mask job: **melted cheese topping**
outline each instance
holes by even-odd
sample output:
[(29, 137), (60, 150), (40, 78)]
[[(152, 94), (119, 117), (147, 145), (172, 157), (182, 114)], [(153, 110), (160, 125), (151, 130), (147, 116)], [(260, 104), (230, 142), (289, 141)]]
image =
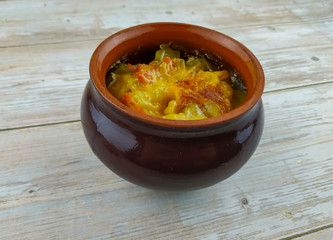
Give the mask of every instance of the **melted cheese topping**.
[(108, 87), (109, 91), (120, 101), (136, 111), (156, 117), (178, 120), (195, 120), (218, 116), (230, 111), (234, 91), (227, 81), (229, 77), (228, 72), (224, 70), (220, 71), (204, 71), (201, 64), (187, 66), (184, 59), (165, 57), (160, 61), (153, 61), (149, 64), (125, 65), (121, 65), (117, 70), (112, 73), (112, 80)]

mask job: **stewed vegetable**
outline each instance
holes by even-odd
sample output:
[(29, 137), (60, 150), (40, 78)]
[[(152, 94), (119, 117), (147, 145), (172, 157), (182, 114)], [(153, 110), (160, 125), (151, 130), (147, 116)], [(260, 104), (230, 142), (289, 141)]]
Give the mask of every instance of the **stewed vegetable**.
[(176, 120), (195, 120), (218, 116), (227, 113), (242, 103), (246, 96), (246, 87), (238, 73), (234, 70), (231, 72), (225, 69), (214, 69), (214, 66), (203, 56), (191, 55), (181, 58), (181, 52), (172, 48), (167, 44), (162, 44), (155, 54), (154, 60), (147, 64), (142, 63), (138, 64), (122, 63), (111, 73), (111, 80), (107, 87), (113, 96), (129, 107), (134, 110), (151, 116)]

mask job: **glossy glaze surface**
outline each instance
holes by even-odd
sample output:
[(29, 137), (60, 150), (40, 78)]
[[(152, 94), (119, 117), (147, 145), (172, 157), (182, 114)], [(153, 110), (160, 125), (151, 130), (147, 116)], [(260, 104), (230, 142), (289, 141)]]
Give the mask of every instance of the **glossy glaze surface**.
[[(260, 64), (252, 54), (243, 46), (228, 37), (211, 30), (189, 25), (175, 24), (164, 24), (144, 25), (121, 32), (104, 41), (97, 49), (93, 55), (90, 66), (91, 78), (87, 85), (82, 98), (81, 113), (81, 118), (85, 135), (90, 146), (98, 158), (115, 173), (129, 181), (145, 187), (168, 190), (190, 190), (210, 186), (230, 176), (242, 167), (254, 152), (259, 142), (263, 130), (264, 116), (262, 103), (260, 99), (263, 89), (264, 77)], [(241, 73), (248, 88), (248, 97), (240, 107), (223, 116), (209, 119), (193, 121), (177, 121), (154, 118), (132, 111), (121, 104), (105, 90), (105, 76), (108, 66), (123, 54), (133, 50), (134, 42), (143, 46), (151, 44), (153, 35), (155, 38), (154, 44), (163, 42), (174, 37), (187, 46), (207, 48), (212, 45), (215, 50), (223, 48), (223, 52), (229, 52), (227, 59)], [(193, 34), (207, 34), (201, 39), (205, 43), (197, 43), (198, 39), (188, 42), (187, 36)], [(161, 34), (159, 26), (169, 34)], [(179, 35), (180, 31), (188, 34)], [(218, 54), (219, 50), (214, 53)], [(225, 55), (221, 56), (225, 59)]]
[[(258, 145), (263, 129), (264, 117), (261, 99), (255, 107), (240, 119), (232, 123), (225, 123), (208, 132), (205, 128), (201, 131), (187, 132), (176, 131), (178, 129), (162, 129), (146, 126), (138, 127), (137, 125), (131, 126), (130, 121), (112, 110), (99, 96), (93, 85), (89, 82), (84, 93), (81, 110), (83, 127), (88, 142), (94, 152), (102, 162), (114, 172), (130, 182), (151, 188), (173, 190), (196, 189), (214, 184), (232, 175), (249, 159)], [(168, 131), (167, 136), (163, 136), (163, 131)]]

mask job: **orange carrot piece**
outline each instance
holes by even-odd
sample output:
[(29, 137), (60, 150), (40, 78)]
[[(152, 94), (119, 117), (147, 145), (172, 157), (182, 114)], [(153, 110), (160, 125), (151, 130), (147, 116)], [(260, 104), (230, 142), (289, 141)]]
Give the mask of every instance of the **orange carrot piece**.
[(136, 70), (134, 66), (132, 64), (128, 63), (127, 66), (130, 71), (134, 72)]
[(172, 64), (172, 59), (169, 57), (164, 57), (162, 61), (169, 65)]
[(136, 111), (141, 113), (145, 113), (141, 107), (135, 102), (132, 96), (127, 93), (126, 92), (123, 96), (122, 101), (123, 103), (132, 109)]

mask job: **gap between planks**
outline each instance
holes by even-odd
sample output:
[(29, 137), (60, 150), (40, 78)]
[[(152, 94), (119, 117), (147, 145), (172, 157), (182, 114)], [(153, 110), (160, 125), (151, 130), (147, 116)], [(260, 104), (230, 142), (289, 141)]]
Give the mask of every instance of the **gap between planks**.
[[(329, 48), (332, 47), (332, 44), (323, 44), (317, 45), (319, 44), (315, 44), (311, 45), (304, 46), (304, 45), (297, 46), (293, 46), (280, 48), (258, 51), (256, 51), (257, 55), (258, 53), (265, 54), (272, 54), (284, 52), (287, 50), (296, 50), (303, 49), (312, 50), (320, 48), (325, 48), (325, 47)], [(101, 38), (82, 40), (67, 41), (48, 43), (49, 42), (44, 43), (40, 43), (24, 45), (3, 46), (0, 46), (0, 49), (13, 48), (35, 47), (40, 46), (58, 45), (65, 44), (81, 43), (88, 42), (94, 42), (98, 41), (102, 42), (107, 36), (105, 38)], [(217, 30), (218, 31), (222, 33), (224, 32)], [(97, 43), (96, 48), (98, 45)]]
[[(38, 124), (35, 124), (23, 126), (0, 129), (0, 132), (15, 130), (17, 130), (31, 128), (41, 127), (55, 125), (66, 124), (79, 122), (82, 120), (78, 119), (72, 119), (74, 120), (61, 121)], [(333, 80), (329, 80), (331, 81), (319, 82), (321, 83), (316, 83), (305, 85), (295, 86), (287, 88), (270, 90), (264, 92), (263, 94), (279, 92), (288, 91), (298, 89), (315, 86), (329, 84), (333, 82)]]
[(2, 129), (0, 129), (0, 132), (13, 130), (17, 130), (31, 128), (41, 127), (55, 125), (66, 124), (80, 122), (81, 120), (79, 119), (74, 120), (62, 121), (57, 122), (53, 122), (38, 124), (28, 125), (24, 126), (14, 127)]
[[(223, 33), (224, 30), (243, 29), (248, 29), (265, 27), (270, 26), (270, 27), (275, 26), (288, 26), (293, 25), (304, 24), (325, 23), (325, 22), (333, 20), (333, 17), (329, 16), (327, 17), (319, 18), (317, 19), (292, 21), (280, 22), (275, 22), (267, 24), (259, 23), (261, 24), (250, 24), (241, 26), (223, 26), (223, 28), (216, 26), (218, 27), (207, 27), (205, 28), (210, 28), (216, 31)], [(105, 38), (110, 36), (110, 34), (106, 35), (104, 34), (103, 33), (101, 37), (95, 38), (84, 39), (70, 40), (55, 42), (46, 42), (34, 43), (15, 45), (9, 45), (1, 46), (0, 44), (0, 49), (6, 48), (25, 47), (34, 46), (53, 45), (57, 44), (76, 43), (95, 41), (103, 41)], [(111, 35), (117, 32), (127, 28), (132, 27), (130, 26), (128, 27), (121, 27), (117, 28), (105, 29), (103, 30), (110, 30), (111, 34)], [(141, 22), (143, 23), (132, 25), (132, 26), (144, 24), (147, 22)], [(314, 48), (315, 47), (319, 45), (317, 45), (313, 45)], [(185, 23), (188, 24), (194, 24), (192, 23)], [(290, 47), (293, 48), (299, 48), (297, 47)], [(329, 48), (332, 45), (328, 45)]]
[[(13, 48), (27, 47), (40, 46), (56, 45), (76, 43), (92, 42), (97, 41), (101, 42), (107, 38), (108, 37), (124, 29), (120, 28), (119, 28), (109, 34), (104, 36), (104, 37), (97, 38), (81, 39), (70, 41), (69, 40), (65, 41), (54, 42), (36, 43), (17, 45), (13, 45), (1, 46), (0, 44), (0, 49)], [(304, 46), (290, 46), (292, 47), (287, 47), (280, 49), (279, 48), (271, 50), (265, 51), (260, 51), (263, 53), (276, 53), (282, 51), (286, 49), (297, 49), (304, 48)], [(323, 45), (313, 44), (315, 45), (310, 45), (306, 46), (307, 48), (312, 49), (318, 48), (321, 47), (330, 47), (333, 45), (329, 44), (325, 44)], [(239, 29), (239, 27), (226, 27), (222, 29), (216, 29), (212, 28), (212, 29), (221, 33), (224, 33), (224, 30)], [(252, 25), (254, 26), (248, 27), (243, 27), (243, 29), (258, 28), (260, 25)], [(273, 25), (276, 26), (285, 26), (282, 24), (277, 24), (270, 24), (269, 26)], [(267, 27), (265, 25), (261, 25), (262, 26), (263, 27)]]
[(333, 228), (333, 224), (328, 224), (330, 225), (326, 225), (321, 227), (315, 228), (305, 232), (297, 234), (292, 235), (288, 237), (282, 238), (279, 240), (289, 240), (296, 239), (302, 237), (318, 232), (320, 232), (320, 231), (328, 229)]

